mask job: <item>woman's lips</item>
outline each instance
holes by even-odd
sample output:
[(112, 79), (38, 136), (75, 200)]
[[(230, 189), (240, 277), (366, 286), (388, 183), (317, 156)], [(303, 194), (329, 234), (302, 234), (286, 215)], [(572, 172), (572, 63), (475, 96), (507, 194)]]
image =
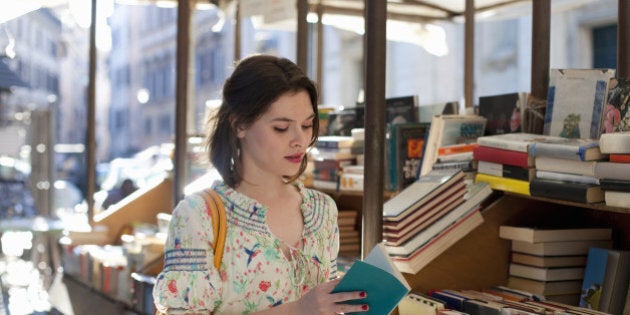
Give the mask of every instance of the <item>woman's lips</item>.
[(296, 154), (284, 157), (288, 160), (293, 163), (300, 163), (302, 161), (303, 155), (301, 152), (300, 154)]

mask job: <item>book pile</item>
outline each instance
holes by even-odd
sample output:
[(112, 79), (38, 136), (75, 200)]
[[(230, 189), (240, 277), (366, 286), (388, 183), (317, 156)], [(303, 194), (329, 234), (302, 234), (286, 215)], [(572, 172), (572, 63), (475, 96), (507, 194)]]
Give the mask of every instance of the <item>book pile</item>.
[(479, 145), (473, 152), (473, 156), (477, 163), (477, 173), (475, 176), (475, 182), (487, 182), (493, 189), (528, 195), (530, 195), (530, 182), (535, 176), (534, 158), (531, 154), (531, 150), (532, 144), (546, 137), (538, 134), (520, 133), (508, 133), (478, 137), (477, 141)]
[(536, 177), (530, 184), (530, 195), (586, 203), (603, 202), (604, 196), (599, 184), (599, 180), (596, 175), (596, 168), (598, 164), (608, 158), (607, 154), (602, 153), (599, 146), (599, 140), (593, 139), (567, 138), (547, 136), (532, 145), (531, 152), (535, 159)]
[[(475, 165), (469, 152), (465, 152), (474, 149), (474, 146), (465, 146), (464, 144), (476, 143), (478, 137), (483, 136), (487, 120), (486, 118), (478, 115), (434, 115), (431, 120), (428, 136), (420, 170), (419, 177), (427, 174), (434, 169), (456, 169), (465, 171), (467, 175), (472, 177)], [(458, 148), (453, 145), (463, 145)], [(458, 155), (453, 156), (456, 152)]]
[(347, 165), (356, 165), (356, 154), (352, 153), (352, 146), (355, 139), (351, 136), (320, 136), (315, 146), (310, 152), (310, 157), (313, 164), (313, 169), (312, 173), (313, 179), (313, 187), (320, 189), (338, 190), (340, 181), (342, 168)]
[(387, 201), (384, 205), (383, 224), (383, 238), (385, 242), (385, 246), (395, 265), (403, 272), (415, 274), (453, 244), (484, 222), (480, 211), (480, 203), (493, 192), (487, 184), (476, 184), (466, 185), (464, 172), (460, 170), (442, 170), (430, 172)]
[(338, 225), (340, 242), (339, 253), (340, 256), (349, 257), (356, 257), (360, 255), (361, 243), (359, 212), (358, 210), (344, 209), (346, 210), (339, 210), (338, 215)]
[(511, 241), (508, 286), (517, 289), (534, 293), (548, 299), (577, 305), (581, 290), (589, 248), (594, 247), (610, 248), (612, 244), (612, 229), (607, 227), (583, 227), (561, 228), (545, 226), (523, 226), (501, 225), (499, 229), (499, 237)]
[(609, 155), (609, 161), (600, 163), (596, 167), (597, 176), (599, 177), (600, 186), (603, 191), (605, 204), (611, 206), (625, 208), (630, 208), (630, 130), (625, 132), (603, 133), (600, 138), (600, 150)]
[(567, 314), (602, 315), (606, 313), (572, 304), (542, 299), (538, 296), (529, 292), (504, 286), (495, 286), (476, 290), (468, 289), (437, 289), (424, 293), (412, 291), (398, 305), (399, 315), (451, 315), (470, 314), (474, 315), (481, 314), (519, 314), (523, 315), (546, 314)]

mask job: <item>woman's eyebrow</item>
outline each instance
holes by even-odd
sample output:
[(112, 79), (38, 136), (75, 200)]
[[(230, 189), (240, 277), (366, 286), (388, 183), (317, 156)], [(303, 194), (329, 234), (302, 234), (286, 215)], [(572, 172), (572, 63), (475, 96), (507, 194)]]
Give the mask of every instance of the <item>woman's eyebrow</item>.
[[(296, 120), (286, 117), (279, 117), (271, 119), (272, 122), (292, 122)], [(314, 119), (315, 115), (314, 113), (312, 114), (303, 120), (305, 120)]]

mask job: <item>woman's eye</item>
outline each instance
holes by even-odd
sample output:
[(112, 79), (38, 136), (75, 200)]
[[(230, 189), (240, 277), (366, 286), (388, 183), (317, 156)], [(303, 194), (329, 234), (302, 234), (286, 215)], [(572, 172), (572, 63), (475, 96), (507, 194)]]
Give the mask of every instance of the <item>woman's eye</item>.
[(313, 128), (313, 125), (303, 125), (302, 128), (305, 129), (309, 129)]
[(289, 129), (287, 128), (286, 128), (274, 127), (274, 130), (278, 132), (285, 132)]

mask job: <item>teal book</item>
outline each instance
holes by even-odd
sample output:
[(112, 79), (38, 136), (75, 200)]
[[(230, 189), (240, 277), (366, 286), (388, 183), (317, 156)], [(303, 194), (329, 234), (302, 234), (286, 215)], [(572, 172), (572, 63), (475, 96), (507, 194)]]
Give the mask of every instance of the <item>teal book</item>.
[(410, 287), (405, 278), (395, 266), (391, 260), (383, 244), (379, 242), (370, 252), (363, 261), (355, 261), (332, 292), (366, 291), (367, 295), (364, 299), (349, 301), (345, 303), (356, 304), (368, 304), (370, 309), (366, 312), (345, 314), (358, 314), (367, 315), (372, 314), (376, 315), (389, 314), (410, 291)]

